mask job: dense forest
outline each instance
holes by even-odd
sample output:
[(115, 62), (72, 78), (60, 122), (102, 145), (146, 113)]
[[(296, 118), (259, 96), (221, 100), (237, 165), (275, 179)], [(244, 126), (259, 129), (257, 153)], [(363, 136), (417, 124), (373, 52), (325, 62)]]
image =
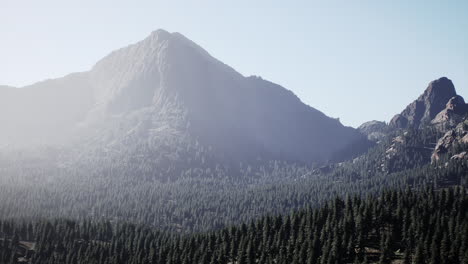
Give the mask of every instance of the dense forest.
[[(160, 229), (186, 233), (211, 230), (250, 221), (265, 215), (287, 214), (293, 210), (320, 206), (336, 196), (377, 194), (389, 188), (396, 188), (434, 186), (467, 185), (467, 160), (452, 160), (449, 156), (467, 147), (458, 145), (436, 164), (430, 164), (430, 152), (415, 151), (421, 144), (431, 145), (439, 135), (433, 130), (417, 130), (394, 135), (371, 149), (366, 154), (347, 162), (318, 166), (313, 166), (283, 161), (254, 161), (249, 163), (225, 164), (216, 163), (208, 150), (192, 145), (176, 152), (178, 162), (164, 162), (150, 148), (138, 145), (115, 152), (86, 152), (91, 154), (74, 160), (63, 153), (51, 150), (43, 150), (35, 156), (27, 156), (21, 153), (0, 156), (0, 175), (2, 182), (0, 189), (0, 215), (27, 219), (57, 218), (86, 219), (116, 221), (128, 221)], [(387, 149), (395, 149), (397, 154), (388, 158)], [(395, 144), (395, 137), (404, 138)]]
[[(5, 81), (14, 85), (0, 85), (0, 264), (382, 264), (468, 264), (468, 105), (449, 77), (462, 89), (468, 79), (459, 76), (468, 41), (466, 34), (468, 4), (413, 4), (339, 3), (269, 3), (214, 1), (208, 4), (149, 1), (135, 5), (117, 2), (71, 5), (65, 1), (24, 5), (11, 1), (0, 9), (6, 14), (4, 49), (7, 53)], [(141, 40), (136, 39), (150, 26), (160, 23), (194, 30), (186, 33), (215, 48), (215, 52), (242, 65), (241, 57), (252, 63), (240, 72), (179, 32), (156, 29)], [(91, 67), (29, 84), (42, 73), (63, 73), (78, 59)], [(90, 65), (86, 53), (100, 53), (114, 41), (123, 44)], [(293, 84), (288, 88), (250, 72), (258, 65), (272, 78), (290, 78), (277, 81)], [(385, 121), (371, 119), (388, 116), (408, 99), (406, 106)], [(456, 76), (434, 76), (438, 71)]]
[(455, 143), (436, 161), (431, 162), (431, 151), (442, 132), (429, 127), (424, 129), (396, 130), (361, 156), (345, 162), (322, 164), (308, 164), (286, 161), (255, 160), (237, 163), (220, 163), (209, 150), (195, 144), (187, 144), (184, 148), (176, 144), (165, 152), (154, 152), (150, 146), (136, 144), (126, 148), (65, 151), (47, 148), (32, 152), (15, 151), (0, 155), (0, 263), (289, 263), (412, 263), (468, 263), (468, 160), (453, 156), (468, 149), (467, 144)]
[(468, 264), (468, 195), (466, 187), (437, 189), (432, 188), (416, 191), (410, 189), (395, 191), (385, 191), (380, 196), (336, 198), (317, 209), (304, 209), (285, 216), (266, 216), (254, 221), (213, 232), (185, 235), (163, 232), (138, 225), (106, 222), (58, 220), (24, 221), (3, 219), (0, 223), (0, 263), (30, 262), (35, 263), (109, 263), (182, 263), (353, 263), (401, 263)]

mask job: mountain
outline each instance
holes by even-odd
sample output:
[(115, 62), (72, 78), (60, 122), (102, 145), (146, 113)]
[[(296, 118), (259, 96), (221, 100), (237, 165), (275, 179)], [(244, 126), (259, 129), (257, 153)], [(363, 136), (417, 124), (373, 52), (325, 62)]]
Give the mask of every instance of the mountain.
[(468, 106), (460, 95), (456, 95), (449, 100), (446, 105), (445, 109), (438, 113), (434, 119), (430, 122), (433, 124), (440, 127), (442, 129), (446, 129), (455, 127), (459, 123), (460, 123), (468, 112)]
[[(454, 157), (466, 157), (462, 153), (467, 140), (465, 136), (466, 132), (466, 119), (468, 112), (468, 106), (461, 95), (457, 95), (453, 82), (445, 76), (431, 82), (422, 94), (399, 114), (395, 115), (387, 126), (385, 122), (373, 121), (367, 122), (358, 127), (359, 131), (367, 136), (371, 140), (380, 144), (379, 150), (373, 152), (373, 156), (366, 166), (373, 167), (375, 171), (381, 171), (387, 173), (395, 172), (423, 166), (431, 162), (439, 161), (441, 157), (448, 154), (459, 155)], [(462, 150), (451, 150), (457, 147)]]
[[(445, 77), (432, 81), (422, 95), (415, 101), (408, 106), (402, 113), (397, 115), (391, 120), (390, 125), (393, 128), (418, 128), (426, 131), (420, 133), (424, 139), (417, 144), (410, 147), (414, 149), (420, 148), (419, 153), (431, 150), (431, 158), (432, 162), (439, 161), (442, 155), (448, 153), (450, 149), (460, 146), (464, 149), (468, 139), (465, 135), (467, 134), (467, 123), (466, 119), (468, 112), (468, 104), (466, 104), (462, 96), (458, 95), (451, 80)], [(465, 156), (461, 150), (455, 151), (453, 158), (464, 158)], [(425, 154), (425, 160), (429, 162), (428, 154)], [(413, 143), (419, 141), (412, 139)], [(438, 136), (436, 140), (433, 136)]]
[(169, 148), (189, 142), (203, 146), (219, 156), (231, 159), (247, 159), (256, 158), (292, 160), (310, 162), (326, 161), (332, 154), (351, 144), (366, 140), (356, 129), (343, 126), (340, 122), (305, 104), (289, 90), (258, 77), (245, 77), (213, 57), (199, 46), (180, 34), (157, 30), (144, 40), (113, 52), (95, 65), (90, 71), (72, 74), (60, 79), (49, 80), (19, 89), (0, 87), (0, 121), (3, 127), (0, 133), (0, 144), (65, 144), (72, 141), (85, 145), (109, 147), (113, 146), (146, 145), (156, 149)]
[(448, 101), (453, 97), (457, 96), (454, 85), (453, 85), (452, 81), (445, 77), (432, 81), (421, 96), (406, 107), (401, 113), (394, 116), (389, 125), (394, 128), (399, 128), (420, 127), (429, 124), (436, 116), (439, 113), (445, 108)]
[[(372, 122), (360, 127), (360, 131), (342, 126), (339, 122), (304, 104), (291, 92), (280, 86), (256, 77), (245, 77), (214, 58), (198, 46), (180, 34), (157, 31), (142, 41), (114, 52), (97, 63), (90, 71), (72, 74), (56, 80), (49, 80), (23, 88), (0, 87), (1, 145), (32, 147), (36, 144), (48, 144), (30, 151), (5, 147), (0, 149), (0, 215), (19, 223), (24, 219), (80, 219), (141, 224), (169, 231), (184, 233), (207, 231), (252, 221), (266, 215), (274, 216), (300, 209), (325, 205), (331, 198), (355, 195), (362, 197), (379, 193), (389, 188), (416, 190), (424, 186), (446, 186), (468, 183), (466, 161), (461, 158), (466, 147), (450, 146), (440, 154), (440, 162), (430, 163), (435, 144), (444, 134), (434, 125), (397, 129), (378, 122)], [(458, 114), (461, 100), (448, 98), (441, 111)], [(385, 134), (376, 144), (365, 137), (376, 132)], [(322, 162), (326, 164), (306, 164), (298, 161)], [(339, 155), (331, 154), (338, 149)]]
[(369, 140), (378, 142), (384, 138), (388, 130), (388, 125), (384, 122), (373, 120), (374, 121), (369, 121), (364, 123), (358, 127), (359, 131), (367, 136)]
[(0, 132), (0, 146), (5, 145), (29, 145), (33, 143), (56, 142), (54, 143), (62, 142), (67, 139), (74, 129), (76, 124), (85, 118), (87, 112), (93, 104), (92, 100), (89, 81), (85, 73), (76, 73), (59, 79), (43, 81), (33, 85), (21, 88), (17, 88), (0, 86), (0, 124), (2, 124), (2, 128)]
[[(468, 120), (465, 119), (458, 124), (455, 128), (451, 129), (444, 134), (438, 141), (433, 152), (432, 157), (432, 161), (438, 161), (442, 155), (447, 153), (453, 148), (457, 147), (459, 148), (456, 154), (451, 157), (455, 159), (458, 158), (468, 158), (468, 155), (465, 155), (466, 153), (468, 141)], [(460, 150), (460, 144), (462, 148)]]

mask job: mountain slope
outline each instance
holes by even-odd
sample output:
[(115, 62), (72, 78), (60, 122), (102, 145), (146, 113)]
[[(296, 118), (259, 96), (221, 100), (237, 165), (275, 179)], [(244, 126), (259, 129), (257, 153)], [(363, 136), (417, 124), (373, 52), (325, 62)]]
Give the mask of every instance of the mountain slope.
[(365, 199), (358, 197), (343, 199), (335, 199), (318, 209), (297, 211), (290, 215), (266, 216), (251, 222), (213, 232), (200, 233), (181, 236), (146, 227), (127, 224), (116, 225), (111, 222), (57, 220), (53, 221), (11, 221), (0, 219), (0, 226), (4, 226), (0, 239), (12, 243), (2, 243), (0, 262), (9, 264), (11, 259), (19, 259), (35, 263), (65, 263), (70, 259), (83, 263), (244, 263), (441, 263), (465, 264), (468, 260), (468, 248), (466, 244), (468, 237), (468, 200), (465, 188), (451, 188), (440, 191), (429, 188), (419, 191), (388, 191), (378, 196), (372, 196)]
[[(14, 142), (29, 143), (35, 139), (42, 143), (57, 143), (57, 138), (84, 138), (98, 146), (140, 144), (161, 145), (154, 142), (177, 141), (181, 138), (200, 143), (217, 155), (230, 159), (248, 159), (255, 158), (292, 160), (310, 162), (326, 161), (332, 154), (357, 141), (367, 141), (356, 129), (342, 126), (337, 120), (328, 117), (319, 111), (304, 104), (291, 92), (276, 84), (254, 77), (246, 78), (230, 67), (215, 59), (200, 47), (180, 34), (157, 30), (144, 40), (116, 51), (101, 60), (88, 72), (68, 76), (58, 80), (50, 80), (14, 91), (12, 96), (7, 96), (9, 104), (0, 104), (2, 122), (10, 129), (0, 133), (0, 142)], [(24, 127), (22, 134), (14, 134), (17, 127)], [(9, 93), (11, 89), (1, 89), (0, 94)]]
[(0, 86), (0, 123), (2, 126), (0, 133), (0, 146), (7, 144), (12, 145), (26, 145), (49, 142), (63, 143), (74, 128), (75, 124), (84, 118), (92, 103), (92, 96), (89, 81), (85, 73), (75, 73), (59, 79), (43, 81), (29, 86), (17, 89), (10, 87)]
[(378, 141), (383, 139), (388, 131), (388, 125), (384, 122), (373, 120), (374, 121), (369, 121), (364, 123), (358, 127), (358, 130), (362, 133), (367, 136), (369, 140), (378, 142)]
[[(457, 94), (453, 82), (444, 76), (431, 82), (423, 94), (405, 108), (402, 113), (394, 116), (387, 127), (383, 122), (370, 121), (358, 127), (360, 131), (368, 136), (379, 132), (381, 145), (375, 156), (380, 156), (377, 160), (373, 159), (368, 165), (388, 173), (417, 167), (439, 159), (455, 146), (464, 145), (467, 140), (462, 138), (466, 134), (464, 121), (468, 112), (468, 107), (463, 98)], [(451, 154), (463, 153), (463, 150)]]
[(445, 77), (442, 78), (432, 81), (422, 95), (404, 109), (402, 113), (394, 116), (390, 122), (390, 127), (399, 128), (418, 127), (429, 124), (436, 116), (439, 113), (445, 108), (448, 100), (457, 95), (452, 81)]

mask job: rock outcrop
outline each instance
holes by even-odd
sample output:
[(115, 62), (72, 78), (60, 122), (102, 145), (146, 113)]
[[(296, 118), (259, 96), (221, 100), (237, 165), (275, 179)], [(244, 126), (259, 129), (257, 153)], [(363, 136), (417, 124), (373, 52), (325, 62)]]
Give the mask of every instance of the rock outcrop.
[(437, 114), (444, 110), (449, 100), (457, 95), (452, 81), (445, 77), (443, 77), (437, 80), (432, 81), (424, 92), (420, 97), (405, 108), (402, 113), (395, 115), (389, 123), (390, 127), (395, 128), (406, 128), (413, 127), (417, 128), (429, 124), (435, 118)]
[[(434, 162), (440, 160), (441, 156), (449, 151), (453, 147), (457, 144), (468, 144), (468, 120), (464, 120), (455, 127), (455, 128), (448, 131), (444, 134), (444, 136), (439, 139), (432, 155), (432, 161)], [(461, 154), (459, 153), (454, 155)], [(462, 156), (465, 157), (465, 155)]]
[(464, 98), (458, 95), (451, 98), (446, 105), (446, 108), (436, 115), (436, 117), (430, 122), (433, 124), (438, 126), (442, 129), (447, 129), (455, 127), (459, 123), (461, 122), (468, 112), (468, 105), (464, 102)]
[(387, 135), (388, 131), (388, 125), (384, 122), (374, 120), (364, 123), (357, 128), (360, 132), (367, 136), (369, 140), (376, 142), (378, 142), (384, 138)]

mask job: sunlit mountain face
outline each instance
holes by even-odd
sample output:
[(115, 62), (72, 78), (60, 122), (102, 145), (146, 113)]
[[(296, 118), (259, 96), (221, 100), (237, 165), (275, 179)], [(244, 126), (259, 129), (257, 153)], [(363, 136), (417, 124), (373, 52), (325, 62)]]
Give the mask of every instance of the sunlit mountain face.
[(52, 145), (68, 146), (72, 144), (110, 146), (133, 144), (145, 144), (154, 149), (169, 141), (179, 145), (181, 139), (199, 144), (213, 151), (219, 157), (239, 159), (263, 158), (307, 162), (323, 162), (329, 160), (333, 154), (356, 142), (366, 142), (365, 138), (356, 130), (342, 125), (336, 120), (328, 117), (321, 112), (302, 103), (291, 91), (259, 77), (245, 77), (213, 57), (199, 46), (180, 34), (157, 30), (140, 42), (115, 51), (100, 61), (89, 72), (75, 73), (59, 79), (45, 81), (22, 88), (0, 87), (0, 120), (2, 127), (0, 134), (0, 144), (13, 146)]
[(194, 263), (229, 264), (253, 263), (468, 263), (468, 191), (468, 106), (447, 77), (431, 81), (420, 96), (389, 122), (368, 121), (355, 130), (305, 104), (289, 90), (256, 76), (245, 77), (179, 33), (157, 30), (138, 43), (116, 50), (98, 62), (90, 70), (20, 88), (0, 86), (0, 263), (97, 263), (101, 264)]

